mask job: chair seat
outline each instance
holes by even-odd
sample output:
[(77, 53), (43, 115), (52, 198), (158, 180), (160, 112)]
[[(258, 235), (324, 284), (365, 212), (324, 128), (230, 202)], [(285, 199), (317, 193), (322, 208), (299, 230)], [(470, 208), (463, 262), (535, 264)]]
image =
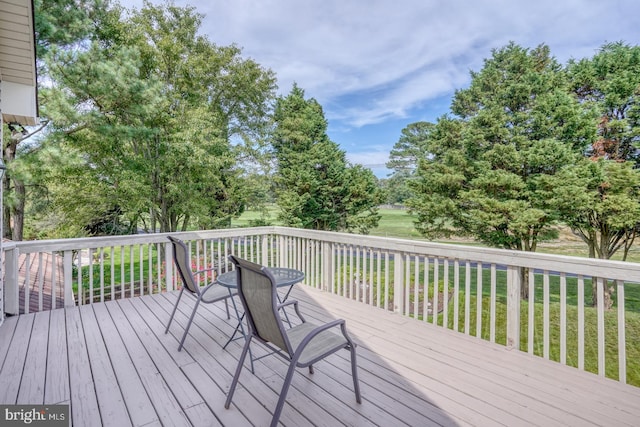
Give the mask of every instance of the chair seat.
[[(333, 330), (329, 329), (320, 333), (312, 339), (303, 351), (298, 361), (300, 364), (305, 365), (316, 360), (322, 356), (329, 354), (337, 350), (345, 347), (349, 343), (342, 334), (335, 333)], [(309, 322), (305, 322), (286, 331), (290, 344), (295, 352), (302, 341), (311, 331), (320, 326)]]
[[(215, 283), (202, 288), (201, 289), (202, 295), (201, 299), (203, 303), (210, 303), (219, 301), (230, 296), (229, 290), (230, 289)], [(234, 290), (233, 295), (237, 294)]]

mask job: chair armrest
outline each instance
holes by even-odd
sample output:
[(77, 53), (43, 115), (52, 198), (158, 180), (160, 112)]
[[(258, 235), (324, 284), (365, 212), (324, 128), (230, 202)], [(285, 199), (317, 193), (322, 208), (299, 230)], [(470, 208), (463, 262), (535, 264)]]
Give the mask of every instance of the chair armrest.
[(349, 344), (355, 346), (355, 345), (351, 339), (346, 333), (346, 323), (344, 319), (337, 319), (332, 322), (326, 323), (314, 329), (305, 336), (298, 346), (296, 350), (296, 354), (293, 358), (297, 360), (300, 355), (307, 345), (319, 334), (329, 329), (334, 328), (339, 325), (342, 330), (343, 334), (345, 338)]
[(278, 311), (283, 308), (288, 306), (293, 305), (297, 316), (298, 316), (304, 324), (305, 320), (301, 313), (300, 313), (297, 300), (289, 300), (285, 302), (277, 305), (277, 309)]
[[(344, 319), (338, 319), (333, 321), (317, 327), (307, 334), (300, 344), (298, 348), (303, 349), (314, 337), (323, 332), (336, 326), (340, 325), (343, 332), (346, 332), (345, 326), (346, 324)], [(346, 335), (345, 337), (350, 343), (351, 341)]]
[(298, 303), (298, 301), (296, 300), (289, 300), (285, 302), (277, 305), (277, 308), (278, 310), (282, 308), (290, 305), (294, 305), (297, 311)]
[(200, 274), (207, 272), (216, 270), (217, 272), (217, 266), (215, 266), (210, 268), (201, 270), (194, 272), (193, 273), (194, 276)]

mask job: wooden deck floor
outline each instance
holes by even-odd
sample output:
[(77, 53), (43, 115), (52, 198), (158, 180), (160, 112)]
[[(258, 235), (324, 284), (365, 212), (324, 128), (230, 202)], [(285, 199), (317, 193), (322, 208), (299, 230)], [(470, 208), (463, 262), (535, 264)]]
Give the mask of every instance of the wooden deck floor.
[[(280, 422), (286, 426), (417, 426), (442, 425), (637, 426), (640, 419), (640, 389), (479, 340), (301, 286), (293, 291), (307, 320), (324, 321), (337, 317), (346, 318), (348, 329), (358, 344), (358, 358), (363, 404), (355, 403), (347, 351), (340, 352), (317, 364), (313, 376), (303, 369), (296, 374)], [(74, 426), (129, 425), (268, 426), (287, 367), (277, 356), (256, 361), (256, 375), (245, 368), (231, 408), (225, 411), (223, 404), (241, 348), (241, 341), (233, 342), (227, 350), (220, 348), (233, 330), (234, 321), (227, 321), (222, 304), (202, 305), (182, 352), (177, 351), (178, 340), (193, 300), (188, 297), (168, 335), (162, 333), (177, 293), (148, 296), (7, 318), (0, 328), (0, 404), (39, 404), (70, 403)]]

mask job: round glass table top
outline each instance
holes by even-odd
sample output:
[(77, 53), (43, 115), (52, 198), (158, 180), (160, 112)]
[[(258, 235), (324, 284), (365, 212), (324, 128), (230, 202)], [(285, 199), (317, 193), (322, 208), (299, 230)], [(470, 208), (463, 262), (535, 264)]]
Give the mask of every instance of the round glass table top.
[[(276, 279), (276, 286), (279, 287), (289, 286), (302, 281), (306, 275), (302, 271), (294, 269), (288, 268), (274, 267), (276, 268), (266, 268)], [(218, 276), (217, 281), (220, 285), (230, 288), (237, 288), (237, 270), (232, 270)]]

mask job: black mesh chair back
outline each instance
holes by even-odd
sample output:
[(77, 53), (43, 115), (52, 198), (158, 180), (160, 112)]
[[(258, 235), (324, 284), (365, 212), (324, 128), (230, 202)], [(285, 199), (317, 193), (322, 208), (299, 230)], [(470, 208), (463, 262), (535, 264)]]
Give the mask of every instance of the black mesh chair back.
[[(298, 302), (291, 300), (279, 303), (277, 292), (277, 281), (267, 268), (246, 260), (231, 255), (230, 258), (237, 268), (238, 293), (245, 311), (249, 327), (249, 331), (225, 403), (225, 408), (229, 408), (247, 353), (254, 338), (269, 348), (271, 352), (254, 360), (276, 354), (288, 360), (289, 366), (271, 422), (271, 427), (276, 427), (296, 368), (308, 367), (311, 374), (313, 374), (313, 364), (342, 349), (350, 350), (352, 375), (356, 402), (361, 403), (356, 358), (356, 346), (347, 333), (345, 321), (341, 318), (319, 326), (305, 320), (298, 308)], [(286, 330), (280, 316), (281, 311), (290, 306), (294, 307), (297, 315), (302, 323)], [(339, 326), (341, 334), (335, 331)]]
[(174, 262), (179, 276), (182, 282), (182, 286), (180, 292), (165, 330), (165, 334), (167, 333), (176, 313), (179, 303), (185, 290), (196, 297), (196, 302), (193, 309), (179, 344), (178, 351), (182, 350), (186, 337), (193, 321), (198, 307), (201, 302), (206, 303), (212, 303), (224, 300), (227, 318), (230, 318), (228, 303), (228, 299), (236, 294), (221, 286), (214, 281), (206, 286), (201, 288), (195, 279), (195, 275), (215, 270), (215, 267), (194, 273), (191, 268), (190, 252), (186, 244), (181, 240), (171, 236), (167, 236), (172, 245)]

